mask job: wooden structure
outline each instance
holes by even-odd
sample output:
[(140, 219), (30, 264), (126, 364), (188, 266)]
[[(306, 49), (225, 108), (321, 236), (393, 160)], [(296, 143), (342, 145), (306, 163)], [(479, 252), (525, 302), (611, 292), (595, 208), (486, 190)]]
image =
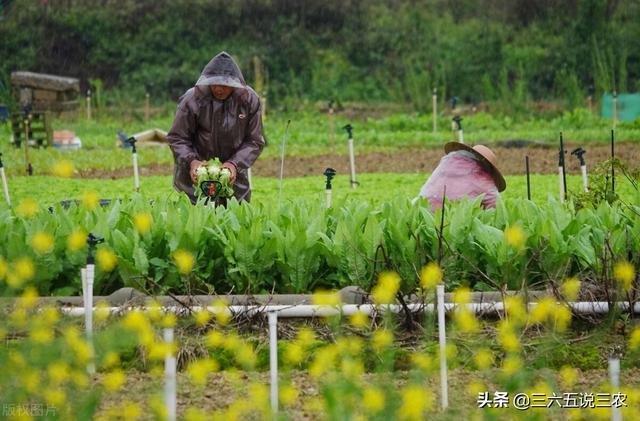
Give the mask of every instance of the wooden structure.
[(11, 113), (11, 121), (14, 144), (19, 147), (25, 136), (25, 129), (24, 120), (29, 116), (29, 135), (30, 144), (40, 146), (51, 144), (52, 140), (51, 114), (78, 110), (79, 104), (78, 98), (80, 91), (79, 79), (22, 71), (11, 73), (12, 94), (18, 109)]

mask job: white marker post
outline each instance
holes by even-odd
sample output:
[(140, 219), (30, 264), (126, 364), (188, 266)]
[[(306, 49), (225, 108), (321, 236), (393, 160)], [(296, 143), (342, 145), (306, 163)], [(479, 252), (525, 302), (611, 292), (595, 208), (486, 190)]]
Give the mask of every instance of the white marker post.
[(249, 188), (251, 191), (253, 187), (252, 182), (252, 174), (250, 166), (248, 169), (247, 167), (247, 175), (249, 187)]
[(278, 412), (278, 363), (277, 340), (277, 322), (278, 316), (276, 311), (272, 311), (268, 313), (268, 317), (270, 340), (269, 347), (270, 345), (270, 378), (271, 382), (270, 387), (270, 399), (272, 412), (275, 416)]
[(457, 127), (458, 138), (458, 142), (464, 144), (463, 130), (461, 122), (462, 120), (463, 119), (459, 116), (455, 116), (453, 119)]
[(444, 411), (448, 406), (448, 389), (447, 372), (446, 349), (446, 334), (445, 317), (444, 294), (444, 285), (440, 283), (437, 287), (438, 325), (439, 337), (440, 359), (440, 372), (441, 394), (441, 407)]
[(355, 189), (357, 184), (356, 177), (355, 161), (354, 150), (354, 143), (352, 131), (353, 131), (353, 127), (349, 124), (343, 127), (347, 131), (348, 137), (348, 141), (349, 157), (350, 163), (351, 181), (351, 185), (352, 189)]
[(88, 263), (86, 267), (81, 269), (81, 275), (83, 290), (83, 298), (85, 322), (86, 338), (91, 351), (91, 357), (90, 361), (87, 365), (87, 372), (91, 375), (95, 374), (94, 352), (93, 339), (93, 322), (92, 318), (93, 314), (93, 287), (95, 271), (95, 265), (92, 263)]
[(164, 396), (165, 407), (167, 412), (167, 421), (176, 421), (176, 394), (177, 390), (176, 379), (176, 360), (172, 349), (174, 337), (174, 332), (173, 328), (165, 328), (163, 333), (165, 345), (167, 346), (167, 351), (165, 355), (165, 373)]
[[(613, 393), (617, 393), (620, 386), (619, 375), (620, 377), (620, 360), (617, 358), (610, 358), (608, 362), (609, 362), (609, 373), (610, 381)], [(612, 413), (611, 417), (612, 421), (622, 421), (622, 417), (619, 406), (611, 405)]]
[(437, 88), (434, 87), (432, 93), (432, 117), (433, 133), (435, 134), (437, 130)]
[(3, 163), (1, 157), (2, 157), (2, 153), (0, 153), (0, 176), (2, 180), (4, 194), (6, 202), (8, 207), (11, 207), (10, 195), (9, 194), (8, 185), (5, 172)]

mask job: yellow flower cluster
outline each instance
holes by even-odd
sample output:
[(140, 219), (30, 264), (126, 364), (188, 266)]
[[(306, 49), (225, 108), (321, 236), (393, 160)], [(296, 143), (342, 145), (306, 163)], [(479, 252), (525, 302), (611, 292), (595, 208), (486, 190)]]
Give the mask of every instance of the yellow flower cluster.
[(441, 283), (443, 279), (443, 272), (436, 262), (430, 262), (425, 266), (421, 269), (420, 283), (421, 287), (426, 290), (431, 290), (435, 289), (437, 285)]
[(150, 229), (153, 223), (153, 219), (152, 215), (148, 212), (141, 212), (133, 215), (133, 224), (137, 232), (142, 235), (146, 234)]
[(333, 290), (329, 291), (320, 289), (320, 290), (315, 291), (312, 297), (312, 304), (322, 306), (337, 306), (341, 304), (341, 299), (338, 291)]
[(195, 264), (195, 259), (194, 255), (190, 252), (186, 250), (182, 249), (177, 249), (173, 254), (173, 259), (178, 271), (182, 275), (188, 275), (192, 271)]
[(72, 162), (68, 160), (59, 160), (53, 165), (52, 170), (52, 175), (63, 178), (71, 178), (75, 171), (74, 166)]
[(377, 285), (372, 290), (373, 301), (377, 304), (391, 304), (395, 302), (395, 298), (400, 286), (401, 281), (399, 275), (394, 272), (385, 272), (380, 274)]
[(615, 279), (621, 284), (622, 288), (626, 291), (630, 291), (634, 284), (636, 276), (634, 265), (627, 261), (620, 261), (615, 264), (613, 270), (613, 274)]
[(526, 236), (523, 230), (520, 225), (511, 225), (505, 229), (504, 234), (505, 241), (508, 245), (516, 250), (521, 251), (525, 248)]

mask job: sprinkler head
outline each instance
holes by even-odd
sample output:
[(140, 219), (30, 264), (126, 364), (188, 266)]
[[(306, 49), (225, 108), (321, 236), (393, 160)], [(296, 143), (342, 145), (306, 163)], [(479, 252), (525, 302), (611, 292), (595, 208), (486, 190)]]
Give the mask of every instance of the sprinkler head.
[(346, 125), (342, 128), (347, 131), (349, 138), (353, 138), (352, 133), (353, 128), (350, 123)]
[(585, 165), (585, 161), (583, 156), (586, 152), (586, 150), (581, 147), (578, 147), (571, 152), (571, 156), (572, 155), (576, 156), (579, 160), (580, 161), (580, 165), (583, 166)]
[(90, 233), (89, 234), (87, 238), (87, 244), (89, 245), (90, 249), (94, 249), (97, 245), (104, 242), (104, 237), (99, 236), (98, 234)]
[(132, 153), (136, 153), (137, 152), (135, 144), (137, 141), (138, 140), (134, 137), (132, 136), (128, 138), (125, 143), (128, 145), (130, 145), (132, 148)]
[(461, 120), (462, 122), (463, 118), (458, 115), (455, 115), (452, 120), (456, 123), (458, 130), (462, 130)]
[(336, 174), (336, 170), (330, 167), (326, 169), (325, 170), (323, 174), (326, 178), (326, 189), (331, 189), (331, 182), (333, 178)]

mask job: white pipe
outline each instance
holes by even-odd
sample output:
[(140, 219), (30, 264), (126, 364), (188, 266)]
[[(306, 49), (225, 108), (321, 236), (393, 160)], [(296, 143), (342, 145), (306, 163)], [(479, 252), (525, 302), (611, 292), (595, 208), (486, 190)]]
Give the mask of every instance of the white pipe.
[(165, 373), (164, 396), (165, 407), (167, 412), (167, 421), (176, 421), (176, 359), (172, 351), (172, 345), (174, 338), (174, 333), (173, 328), (165, 328), (163, 332), (164, 340), (165, 344), (168, 345), (167, 351), (165, 355)]
[[(619, 378), (620, 372), (620, 360), (617, 358), (611, 358), (608, 360), (609, 364), (609, 373), (610, 381), (613, 391), (611, 392), (616, 393), (618, 388), (619, 390), (620, 384)], [(611, 417), (612, 421), (622, 421), (622, 417), (621, 415), (620, 408), (615, 405), (611, 405), (612, 413)]]
[(461, 129), (459, 129), (458, 132), (458, 138), (460, 143), (464, 144), (463, 134), (463, 130)]
[(588, 192), (588, 182), (587, 169), (586, 164), (581, 166), (581, 170), (583, 182), (583, 187), (585, 192)]
[(278, 411), (278, 362), (277, 339), (277, 325), (278, 313), (274, 311), (270, 311), (268, 314), (270, 341), (269, 345), (270, 349), (270, 377), (271, 381), (270, 388), (270, 393), (272, 413), (276, 415)]
[(139, 182), (139, 177), (138, 164), (137, 153), (134, 152), (132, 155), (133, 162), (134, 176), (134, 182), (135, 192), (139, 192), (140, 183)]
[(348, 140), (349, 154), (350, 163), (351, 179), (351, 186), (354, 190), (356, 187), (356, 171), (355, 167), (354, 146), (354, 141), (352, 137), (351, 136)]
[(444, 291), (444, 285), (440, 283), (437, 287), (438, 320), (439, 341), (440, 355), (440, 373), (441, 395), (441, 407), (444, 411), (448, 406), (448, 392), (447, 373), (446, 350), (446, 337), (445, 314)]
[(560, 201), (563, 202), (564, 202), (565, 198), (564, 190), (563, 173), (563, 169), (560, 165), (558, 168), (559, 176), (559, 181)]
[(247, 170), (247, 175), (249, 187), (249, 188), (251, 191), (253, 187), (252, 182), (252, 175), (250, 166)]
[(332, 196), (332, 192), (331, 189), (326, 189), (326, 209), (331, 208), (332, 201), (331, 203)]
[[(164, 306), (163, 311), (175, 314), (179, 316), (188, 316), (193, 312), (206, 310), (214, 314), (222, 311), (230, 315), (243, 313), (254, 314), (267, 313), (271, 311), (277, 311), (280, 318), (323, 317), (339, 315), (350, 316), (357, 312), (361, 312), (371, 316), (386, 312), (399, 313), (405, 311), (403, 306), (394, 304), (384, 305), (362, 304), (346, 304), (339, 306), (311, 305), (302, 304), (300, 305), (236, 305), (223, 308), (196, 306)], [(477, 314), (495, 315), (504, 312), (504, 304), (500, 302), (485, 302), (481, 303), (470, 303), (463, 305), (458, 305), (454, 303), (444, 303), (444, 309), (448, 312), (453, 311), (457, 308), (464, 308)], [(609, 304), (605, 302), (567, 302), (573, 312), (580, 314), (607, 314), (609, 310)], [(149, 307), (141, 306), (108, 307), (109, 314), (119, 314), (134, 310), (149, 311)], [(408, 310), (412, 312), (421, 312), (432, 313), (434, 309), (434, 304), (407, 304)], [(84, 307), (60, 307), (60, 312), (69, 316), (83, 316), (85, 312)], [(629, 302), (618, 302), (613, 305), (621, 311), (629, 311)], [(634, 305), (633, 312), (640, 315), (640, 302)], [(535, 308), (536, 303), (528, 303), (529, 309)]]
[[(95, 265), (89, 263), (86, 267), (81, 269), (81, 275), (83, 291), (83, 303), (84, 305), (83, 310), (87, 308), (93, 308), (93, 286), (95, 270)], [(93, 360), (93, 353), (94, 349), (93, 342), (93, 311), (84, 311), (86, 336), (88, 344), (91, 350), (91, 359), (87, 366), (87, 371), (90, 375), (95, 373), (95, 364)]]
[(5, 172), (4, 167), (0, 167), (0, 175), (2, 179), (4, 194), (6, 202), (9, 208), (10, 207), (11, 207), (10, 195), (9, 194), (8, 185)]

